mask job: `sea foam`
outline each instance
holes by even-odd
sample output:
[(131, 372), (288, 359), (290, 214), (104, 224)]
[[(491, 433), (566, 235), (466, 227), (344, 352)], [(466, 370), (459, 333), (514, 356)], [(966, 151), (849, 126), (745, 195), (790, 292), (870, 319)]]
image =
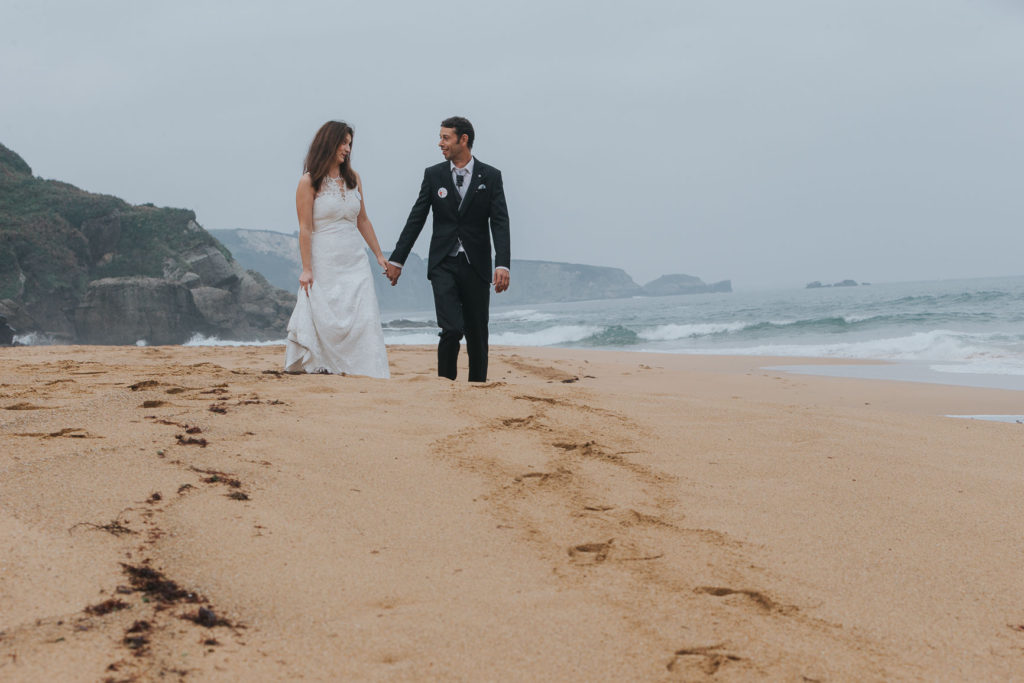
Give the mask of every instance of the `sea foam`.
[(669, 341), (735, 332), (751, 327), (751, 323), (741, 322), (727, 323), (683, 324), (668, 324), (640, 330), (637, 334), (640, 339), (655, 341)]
[(229, 346), (233, 347), (244, 346), (269, 346), (284, 345), (287, 341), (284, 339), (263, 341), (249, 341), (223, 340), (213, 336), (206, 336), (196, 332), (183, 346)]

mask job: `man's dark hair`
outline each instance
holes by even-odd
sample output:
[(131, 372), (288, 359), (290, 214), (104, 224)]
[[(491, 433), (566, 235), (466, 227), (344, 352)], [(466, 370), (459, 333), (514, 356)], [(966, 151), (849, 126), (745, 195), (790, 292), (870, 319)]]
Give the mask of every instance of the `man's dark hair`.
[(473, 146), (475, 135), (473, 127), (469, 120), (463, 117), (454, 116), (456, 117), (450, 117), (441, 122), (440, 126), (454, 129), (457, 139), (461, 139), (462, 135), (467, 135), (467, 146), (471, 149)]

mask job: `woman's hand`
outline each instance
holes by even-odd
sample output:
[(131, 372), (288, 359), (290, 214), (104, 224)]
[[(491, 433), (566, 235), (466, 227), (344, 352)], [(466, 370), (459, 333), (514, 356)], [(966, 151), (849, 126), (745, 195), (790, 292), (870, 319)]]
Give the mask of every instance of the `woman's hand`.
[(386, 275), (388, 271), (388, 260), (384, 257), (383, 253), (377, 254), (377, 261), (383, 270), (383, 273)]
[(299, 278), (300, 288), (304, 290), (308, 298), (309, 295), (309, 290), (313, 283), (313, 276), (311, 270), (303, 270)]

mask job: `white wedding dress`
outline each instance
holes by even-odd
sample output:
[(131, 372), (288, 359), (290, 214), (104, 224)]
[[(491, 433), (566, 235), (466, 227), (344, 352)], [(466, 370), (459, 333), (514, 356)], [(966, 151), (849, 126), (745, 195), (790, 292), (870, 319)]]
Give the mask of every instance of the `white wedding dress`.
[(390, 378), (378, 304), (363, 238), (355, 225), (362, 204), (358, 190), (344, 188), (344, 182), (325, 177), (313, 204), (312, 264), (313, 282), (308, 294), (300, 288), (296, 305), (287, 327), (285, 370), (289, 372), (328, 372)]

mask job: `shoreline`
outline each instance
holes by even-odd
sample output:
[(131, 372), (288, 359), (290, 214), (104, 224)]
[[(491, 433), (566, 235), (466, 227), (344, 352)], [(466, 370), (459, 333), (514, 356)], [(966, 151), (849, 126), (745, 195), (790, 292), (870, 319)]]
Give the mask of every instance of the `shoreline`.
[[(783, 356), (748, 354), (728, 354), (654, 351), (645, 349), (601, 349), (590, 347), (552, 346), (512, 346), (496, 344), (491, 349), (518, 349), (541, 352), (546, 350), (588, 353), (617, 353), (672, 357), (682, 356), (700, 359), (719, 358), (734, 358), (763, 359), (759, 369), (793, 374), (879, 381), (909, 382), (973, 388), (1024, 391), (1024, 374), (1007, 374), (967, 372), (952, 370), (937, 370), (934, 365), (955, 365), (941, 361), (835, 357), (831, 356)], [(271, 348), (284, 345), (284, 340), (243, 342), (215, 340), (204, 339), (203, 342), (172, 345), (190, 348)], [(433, 349), (434, 344), (388, 344), (388, 349)], [(75, 348), (80, 345), (58, 344), (20, 344), (11, 348), (38, 347)], [(81, 346), (81, 348), (97, 348), (90, 346)], [(110, 348), (134, 348), (127, 346)]]
[[(794, 360), (754, 356), (703, 356), (524, 347), (491, 347), (491, 381), (480, 386), (434, 378), (434, 347), (388, 347), (394, 379), (281, 374), (281, 347), (77, 347), (16, 347), (0, 351), (0, 434), (7, 447), (0, 456), (0, 678), (89, 680), (165, 676), (202, 678), (577, 679), (1006, 679), (1024, 675), (1024, 612), (1019, 604), (1024, 523), (1015, 512), (1024, 488), (1020, 425), (944, 417), (1020, 412), (1015, 391), (785, 373), (765, 367)], [(181, 590), (159, 590), (136, 579), (149, 570)]]

